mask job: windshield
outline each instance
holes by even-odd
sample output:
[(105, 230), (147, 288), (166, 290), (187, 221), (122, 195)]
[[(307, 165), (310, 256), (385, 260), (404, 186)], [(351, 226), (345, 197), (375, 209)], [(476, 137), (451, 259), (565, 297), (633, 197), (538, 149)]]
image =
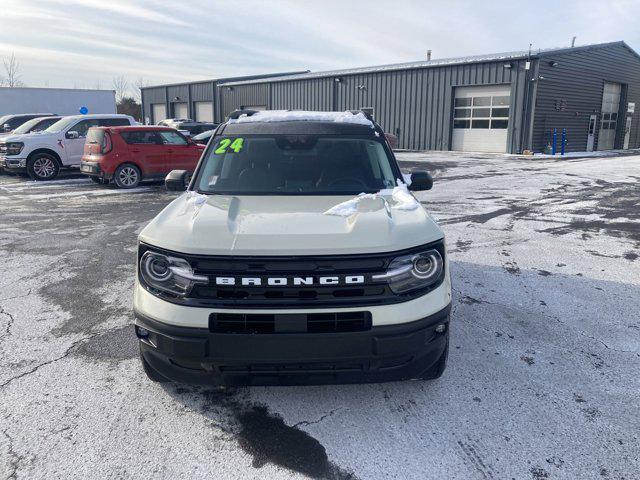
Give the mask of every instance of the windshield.
[(199, 170), (195, 185), (197, 190), (203, 193), (276, 195), (281, 194), (318, 195), (352, 195), (364, 192), (374, 192), (395, 186), (395, 175), (391, 160), (381, 142), (374, 139), (342, 136), (338, 137), (303, 135), (277, 135), (271, 136), (237, 137), (218, 137), (213, 145), (209, 147), (204, 163)]
[(195, 140), (204, 140), (210, 138), (213, 134), (215, 130), (208, 130), (192, 137)]
[(0, 116), (0, 126), (5, 125), (3, 124), (7, 122), (6, 121), (12, 116), (10, 115)]
[(40, 131), (52, 124), (57, 120), (53, 119), (43, 119), (39, 117), (28, 121), (17, 128), (12, 132), (15, 134), (22, 134), (31, 133), (35, 132)]
[(61, 132), (76, 122), (77, 122), (78, 118), (74, 117), (66, 117), (59, 120), (43, 131), (47, 133), (57, 133)]

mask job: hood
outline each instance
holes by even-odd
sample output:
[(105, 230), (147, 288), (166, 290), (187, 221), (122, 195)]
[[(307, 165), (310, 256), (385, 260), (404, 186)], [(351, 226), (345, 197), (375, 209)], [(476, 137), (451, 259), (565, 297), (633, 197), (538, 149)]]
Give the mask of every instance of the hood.
[(366, 253), (395, 251), (428, 243), (443, 238), (444, 234), (421, 206), (411, 210), (389, 208), (391, 198), (370, 196), (357, 203), (357, 209), (347, 216), (333, 215), (324, 213), (341, 203), (353, 200), (353, 196), (244, 196), (202, 195), (188, 191), (172, 202), (145, 227), (138, 237), (142, 242), (177, 252), (213, 255), (310, 255)]
[(31, 139), (38, 139), (39, 141), (48, 136), (55, 137), (58, 135), (56, 134), (40, 132), (33, 132), (35, 133), (19, 134), (15, 135), (10, 133), (4, 136), (0, 136), (0, 141), (7, 143), (10, 142), (25, 142), (25, 143)]

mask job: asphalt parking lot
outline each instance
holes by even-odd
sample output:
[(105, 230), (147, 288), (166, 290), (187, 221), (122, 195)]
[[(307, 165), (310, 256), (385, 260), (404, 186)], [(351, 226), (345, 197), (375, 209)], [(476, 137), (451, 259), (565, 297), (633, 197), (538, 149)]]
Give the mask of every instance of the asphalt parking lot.
[(404, 170), (427, 167), (435, 176), (434, 190), (417, 195), (446, 232), (454, 287), (451, 352), (447, 371), (438, 381), (318, 387), (256, 387), (223, 391), (150, 383), (143, 374), (132, 329), (131, 299), (135, 268), (136, 235), (174, 196), (156, 184), (125, 191), (102, 187), (74, 174), (54, 182), (36, 183), (21, 177), (0, 175), (0, 468), (2, 478), (190, 478), (461, 479), (638, 478), (640, 441), (640, 156), (557, 160), (484, 155), (400, 153)]

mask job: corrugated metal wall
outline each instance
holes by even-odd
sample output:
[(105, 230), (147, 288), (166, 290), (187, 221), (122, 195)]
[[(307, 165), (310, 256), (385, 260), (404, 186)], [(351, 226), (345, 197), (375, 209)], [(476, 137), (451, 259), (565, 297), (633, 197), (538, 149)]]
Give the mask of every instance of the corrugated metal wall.
[(205, 82), (203, 83), (196, 83), (189, 86), (191, 90), (191, 102), (200, 101), (214, 101), (214, 91), (215, 89), (214, 82)]
[[(544, 78), (538, 81), (532, 143), (534, 151), (542, 151), (546, 145), (549, 134), (554, 127), (559, 131), (566, 127), (568, 140), (567, 151), (586, 151), (589, 119), (591, 114), (597, 114), (595, 149), (597, 149), (597, 136), (600, 128), (603, 87), (605, 82), (612, 82), (627, 85), (626, 98), (622, 98), (618, 121), (615, 146), (622, 149), (627, 102), (636, 102), (636, 111), (632, 119), (632, 127), (629, 148), (640, 148), (640, 59), (621, 44), (604, 47), (546, 56), (540, 60), (539, 74)], [(554, 68), (549, 63), (553, 61), (559, 63)]]
[[(221, 121), (217, 109), (217, 94), (216, 82), (210, 81), (203, 82), (170, 86), (149, 87), (142, 89), (143, 105), (144, 117), (149, 117), (152, 122), (156, 123), (155, 119), (150, 118), (152, 114), (152, 105), (160, 103), (165, 104), (168, 117), (173, 115), (172, 103), (188, 103), (189, 115), (191, 118), (195, 118), (195, 102), (208, 101), (212, 103), (212, 107), (217, 121)], [(174, 100), (178, 96), (180, 100)]]
[(143, 89), (145, 102), (149, 105), (155, 103), (166, 103), (166, 89), (163, 87), (154, 87), (152, 88), (147, 88)]
[(248, 84), (246, 85), (227, 87), (223, 86), (219, 87), (220, 92), (221, 114), (226, 117), (229, 113), (243, 106), (270, 106), (269, 95), (269, 84)]
[(386, 131), (399, 135), (399, 148), (418, 149), (447, 150), (450, 145), (452, 118), (453, 89), (457, 86), (511, 84), (511, 105), (512, 119), (509, 132), (508, 151), (518, 152), (521, 129), (523, 125), (523, 104), (525, 80), (524, 61), (511, 61), (512, 68), (504, 68), (505, 61), (473, 64), (465, 64), (408, 70), (366, 73), (341, 76), (339, 83), (333, 77), (239, 85), (234, 85), (230, 91), (228, 87), (222, 87), (221, 92), (224, 113), (227, 114), (242, 105), (264, 105), (272, 109), (346, 110), (372, 107), (376, 119)]
[(331, 78), (318, 78), (314, 79), (293, 81), (274, 83), (271, 86), (271, 102), (268, 108), (275, 109), (301, 109), (325, 111), (330, 111), (334, 109), (333, 100), (333, 89), (336, 82)]
[[(385, 130), (398, 135), (400, 148), (419, 149), (449, 149), (451, 140), (453, 91), (458, 86), (509, 84), (511, 88), (511, 104), (507, 151), (515, 154), (525, 148), (542, 151), (546, 143), (546, 134), (552, 127), (568, 129), (568, 151), (585, 150), (589, 115), (600, 112), (604, 81), (626, 84), (617, 133), (616, 145), (619, 149), (623, 143), (626, 102), (635, 102), (637, 106), (633, 119), (630, 147), (640, 147), (640, 59), (620, 42), (604, 46), (542, 55), (532, 61), (531, 70), (525, 71), (525, 60), (497, 61), (450, 65), (405, 70), (359, 73), (337, 77), (311, 78), (294, 80), (217, 86), (215, 81), (160, 87), (145, 88), (143, 92), (143, 105), (146, 117), (150, 115), (152, 103), (166, 103), (169, 115), (172, 111), (169, 104), (176, 96), (189, 103), (189, 116), (194, 116), (194, 102), (212, 100), (217, 121), (222, 121), (232, 111), (242, 106), (265, 106), (272, 109), (340, 110), (372, 107), (376, 118)], [(536, 82), (528, 81), (538, 75), (545, 78)], [(558, 61), (557, 67), (550, 67), (549, 61)], [(596, 132), (601, 124), (599, 116)]]

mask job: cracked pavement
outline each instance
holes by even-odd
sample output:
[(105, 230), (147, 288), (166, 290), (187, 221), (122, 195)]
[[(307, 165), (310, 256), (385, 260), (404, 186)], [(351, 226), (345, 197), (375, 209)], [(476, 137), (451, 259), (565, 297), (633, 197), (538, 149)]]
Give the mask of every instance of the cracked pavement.
[(435, 176), (434, 190), (417, 195), (446, 232), (454, 286), (451, 350), (447, 371), (438, 381), (307, 387), (253, 387), (222, 391), (179, 385), (157, 385), (147, 380), (137, 359), (137, 345), (130, 324), (136, 236), (141, 228), (175, 196), (154, 183), (127, 192), (102, 187), (72, 173), (54, 182), (36, 183), (17, 176), (0, 175), (0, 424), (0, 479), (84, 478), (448, 479), (638, 478), (640, 418), (640, 156), (575, 159), (524, 159), (509, 156), (431, 152), (397, 154), (405, 171), (428, 168)]

